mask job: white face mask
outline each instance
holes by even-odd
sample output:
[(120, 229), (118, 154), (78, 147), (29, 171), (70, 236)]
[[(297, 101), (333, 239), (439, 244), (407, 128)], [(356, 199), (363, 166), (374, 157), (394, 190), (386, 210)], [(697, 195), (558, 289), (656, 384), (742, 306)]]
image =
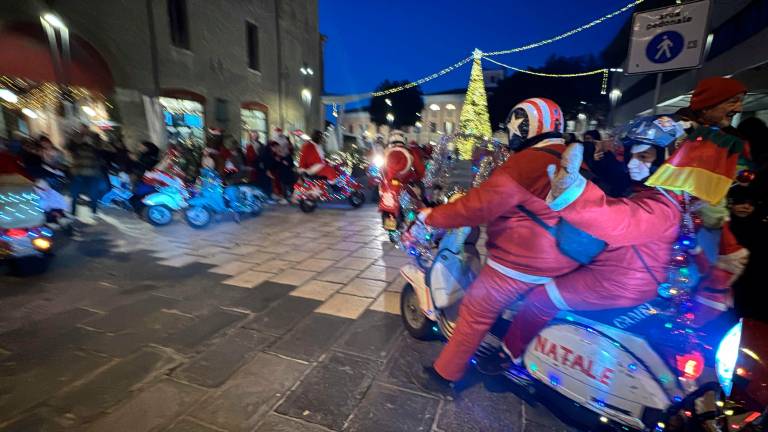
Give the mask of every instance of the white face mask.
[(643, 162), (633, 157), (627, 165), (629, 173), (631, 179), (635, 181), (641, 181), (645, 179), (650, 176), (650, 172), (651, 162)]

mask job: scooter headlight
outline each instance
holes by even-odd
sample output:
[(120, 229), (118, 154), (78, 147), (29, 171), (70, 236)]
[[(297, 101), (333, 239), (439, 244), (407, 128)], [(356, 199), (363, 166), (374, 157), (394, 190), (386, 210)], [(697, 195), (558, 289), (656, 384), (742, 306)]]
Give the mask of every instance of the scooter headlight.
[(379, 154), (378, 154), (374, 156), (372, 162), (375, 167), (380, 168), (385, 165), (385, 160), (383, 156)]
[(742, 323), (741, 321), (726, 332), (718, 347), (715, 360), (718, 379), (726, 396), (730, 395), (733, 385), (733, 377), (738, 357), (741, 340), (742, 328)]

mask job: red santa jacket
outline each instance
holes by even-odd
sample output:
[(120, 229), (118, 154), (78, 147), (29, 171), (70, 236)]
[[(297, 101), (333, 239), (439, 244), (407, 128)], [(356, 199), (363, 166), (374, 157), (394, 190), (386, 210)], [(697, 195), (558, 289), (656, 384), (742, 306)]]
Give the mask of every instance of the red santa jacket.
[[(440, 228), (487, 225), (487, 247), (489, 259), (512, 271), (534, 276), (554, 277), (574, 270), (579, 265), (561, 253), (557, 247), (554, 238), (535, 222), (520, 211), (517, 206), (522, 205), (551, 225), (556, 223), (559, 217), (544, 201), (550, 189), (550, 184), (546, 174), (546, 167), (551, 164), (558, 164), (559, 160), (554, 155), (532, 148), (513, 155), (501, 166), (480, 187), (472, 189), (463, 197), (453, 202), (433, 209), (425, 223)], [(561, 153), (565, 150), (565, 145), (554, 144), (546, 147)], [(524, 281), (538, 283), (544, 282), (517, 278)]]
[(667, 279), (667, 271), (673, 244), (677, 240), (681, 218), (681, 212), (677, 204), (655, 189), (643, 188), (628, 198), (610, 198), (597, 186), (588, 181), (580, 195), (566, 193), (550, 204), (569, 222), (581, 229), (607, 242), (608, 246), (589, 266), (599, 279), (602, 286), (612, 290), (614, 298), (606, 302), (606, 309), (615, 304), (629, 306), (656, 298), (658, 285)]
[(388, 148), (385, 154), (385, 162), (384, 175), (385, 179), (390, 180), (395, 179), (402, 183), (409, 183), (422, 180), (425, 174), (425, 164), (422, 155), (417, 151), (413, 149), (400, 146)]
[(299, 168), (308, 174), (325, 177), (330, 180), (334, 180), (339, 176), (335, 169), (327, 164), (325, 160), (323, 151), (318, 144), (308, 140), (302, 145), (299, 162)]

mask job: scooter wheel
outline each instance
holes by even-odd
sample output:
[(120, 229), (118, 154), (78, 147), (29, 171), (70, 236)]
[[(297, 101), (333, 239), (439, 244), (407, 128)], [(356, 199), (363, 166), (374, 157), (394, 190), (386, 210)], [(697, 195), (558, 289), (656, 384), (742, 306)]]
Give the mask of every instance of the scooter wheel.
[(348, 198), (351, 206), (354, 208), (358, 208), (362, 206), (365, 202), (365, 195), (363, 192), (359, 191), (354, 191)]
[(151, 224), (157, 226), (163, 226), (167, 225), (171, 223), (173, 219), (173, 211), (168, 207), (164, 205), (154, 205), (145, 207), (144, 212), (144, 218)]
[(317, 203), (315, 201), (311, 200), (300, 200), (299, 202), (299, 206), (302, 212), (307, 213), (311, 213), (315, 211), (317, 207)]
[(411, 284), (406, 284), (401, 292), (400, 301), (401, 317), (404, 325), (409, 334), (413, 337), (420, 340), (430, 340), (435, 339), (437, 335), (433, 329), (433, 322), (428, 319), (423, 313), (420, 307), (418, 298)]
[(185, 218), (188, 224), (192, 227), (198, 229), (202, 229), (209, 225), (213, 217), (212, 213), (204, 207), (198, 206), (191, 206), (185, 210)]

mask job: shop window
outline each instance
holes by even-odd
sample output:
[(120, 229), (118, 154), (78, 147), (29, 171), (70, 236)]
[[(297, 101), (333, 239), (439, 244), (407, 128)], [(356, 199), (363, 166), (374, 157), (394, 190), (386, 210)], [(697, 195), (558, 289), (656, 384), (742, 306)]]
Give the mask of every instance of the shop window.
[(436, 122), (430, 122), (430, 133), (436, 133), (437, 131), (437, 126)]
[(251, 139), (251, 135), (256, 131), (259, 135), (259, 139), (262, 143), (266, 143), (270, 139), (268, 132), (267, 114), (263, 111), (255, 109), (250, 109), (242, 108), (241, 110), (242, 134), (241, 141), (244, 146)]
[(167, 0), (169, 25), (171, 36), (171, 41), (174, 46), (189, 50), (190, 48), (190, 44), (188, 20), (186, 0)]
[(444, 130), (447, 135), (453, 134), (454, 130), (454, 123), (449, 121), (446, 121), (444, 124)]
[(255, 24), (250, 22), (246, 22), (247, 51), (248, 59), (248, 66), (251, 70), (258, 71), (260, 70), (259, 55), (259, 43), (258, 26)]

